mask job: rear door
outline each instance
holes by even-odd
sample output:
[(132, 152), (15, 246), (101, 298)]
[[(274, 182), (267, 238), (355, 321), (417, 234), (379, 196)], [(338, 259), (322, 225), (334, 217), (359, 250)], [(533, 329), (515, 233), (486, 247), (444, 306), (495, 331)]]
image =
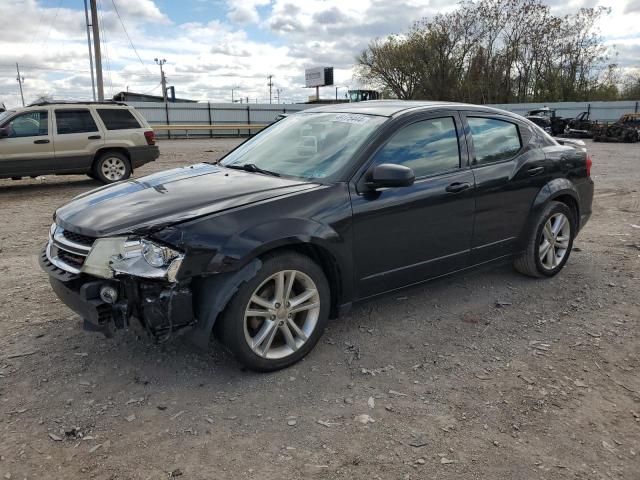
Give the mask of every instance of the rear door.
[(382, 189), (375, 192), (366, 192), (359, 188), (360, 183), (351, 185), (354, 239), (354, 256), (356, 283), (360, 299), (444, 274), (466, 267), (468, 263), (472, 232), (474, 208), (473, 189), (473, 175), (468, 166), (466, 145), (458, 112), (447, 111), (419, 115), (400, 124), (387, 140), (373, 155), (363, 173), (375, 164), (390, 163), (410, 167), (416, 175), (415, 183), (408, 187)]
[(5, 121), (0, 127), (5, 129), (9, 136), (0, 138), (0, 175), (7, 177), (14, 176), (24, 176), (51, 173), (54, 169), (54, 147), (49, 109), (45, 108), (41, 110), (34, 110), (18, 114)]
[(96, 151), (104, 144), (104, 139), (92, 114), (91, 110), (87, 108), (54, 108), (56, 172), (58, 173), (81, 172), (88, 172), (91, 168)]
[(537, 194), (551, 178), (552, 172), (544, 153), (535, 142), (531, 142), (533, 131), (526, 123), (518, 121), (508, 116), (467, 111), (463, 115), (470, 149), (471, 165), (475, 179), (475, 194), (476, 208), (471, 258), (471, 264), (477, 264), (514, 253), (519, 247), (518, 241), (529, 219), (529, 214), (533, 201)]

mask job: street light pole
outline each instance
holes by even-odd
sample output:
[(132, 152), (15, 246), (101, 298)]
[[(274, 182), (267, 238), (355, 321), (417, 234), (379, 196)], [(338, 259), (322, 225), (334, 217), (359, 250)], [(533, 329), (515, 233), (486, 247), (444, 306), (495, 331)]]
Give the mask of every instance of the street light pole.
[(167, 102), (167, 95), (166, 80), (165, 75), (163, 70), (163, 66), (166, 62), (166, 59), (161, 59), (155, 58), (154, 60), (156, 64), (160, 65), (161, 76), (162, 92), (163, 96), (163, 100), (166, 104)]
[(272, 104), (272, 90), (273, 84), (272, 79), (273, 75), (269, 75), (268, 77), (269, 83), (268, 81), (269, 91), (269, 104)]

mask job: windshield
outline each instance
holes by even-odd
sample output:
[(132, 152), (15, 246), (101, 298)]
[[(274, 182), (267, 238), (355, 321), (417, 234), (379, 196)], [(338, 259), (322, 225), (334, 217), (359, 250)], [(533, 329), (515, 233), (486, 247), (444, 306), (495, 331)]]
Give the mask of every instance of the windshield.
[(385, 121), (387, 117), (346, 113), (299, 113), (283, 119), (243, 144), (224, 158), (220, 163), (224, 166), (239, 166), (252, 165), (253, 172), (259, 169), (281, 175), (310, 179), (325, 179), (338, 172), (346, 166), (356, 151), (376, 128)]
[(7, 118), (14, 113), (15, 113), (15, 111), (9, 110), (0, 113), (0, 124)]

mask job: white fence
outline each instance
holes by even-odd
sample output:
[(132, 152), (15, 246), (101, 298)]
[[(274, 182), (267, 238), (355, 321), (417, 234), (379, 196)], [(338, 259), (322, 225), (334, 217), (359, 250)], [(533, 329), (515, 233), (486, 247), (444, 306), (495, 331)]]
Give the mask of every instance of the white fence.
[[(233, 125), (267, 124), (273, 122), (278, 114), (285, 113), (292, 113), (317, 106), (309, 104), (241, 104), (219, 103), (174, 103), (128, 102), (133, 106), (144, 116), (151, 125), (170, 125), (185, 124), (212, 125), (216, 124)], [(600, 122), (609, 122), (617, 120), (623, 113), (640, 113), (640, 101), (620, 101), (616, 102), (570, 102), (548, 103), (504, 104), (490, 106), (507, 110), (518, 114), (525, 115), (527, 111), (545, 106), (556, 110), (559, 116), (572, 118), (584, 111), (589, 111), (591, 119)], [(230, 135), (228, 130), (207, 130), (168, 132), (169, 137), (178, 135), (203, 136)], [(251, 133), (255, 131), (238, 131), (238, 135)]]
[[(147, 120), (152, 125), (213, 125), (217, 124), (228, 125), (236, 125), (267, 124), (272, 123), (279, 114), (296, 112), (315, 106), (303, 104), (242, 104), (220, 103), (170, 103), (140, 102), (126, 102), (130, 105), (135, 107)], [(167, 133), (169, 137), (176, 136), (204, 136), (229, 135), (229, 130), (199, 130), (171, 132)], [(244, 130), (237, 133), (246, 134), (251, 132)]]

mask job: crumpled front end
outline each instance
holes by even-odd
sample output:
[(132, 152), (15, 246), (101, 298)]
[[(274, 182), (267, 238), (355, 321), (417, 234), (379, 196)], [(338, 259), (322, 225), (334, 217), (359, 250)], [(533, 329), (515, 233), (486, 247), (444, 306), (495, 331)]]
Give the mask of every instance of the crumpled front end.
[(93, 238), (66, 230), (55, 224), (50, 228), (49, 241), (39, 257), (41, 267), (48, 273), (53, 290), (64, 303), (83, 318), (85, 330), (100, 331), (110, 337), (116, 329), (131, 329), (144, 331), (156, 340), (161, 340), (195, 323), (191, 288), (188, 281), (178, 281), (178, 274), (184, 255), (167, 246), (154, 243), (144, 239), (131, 237)]

